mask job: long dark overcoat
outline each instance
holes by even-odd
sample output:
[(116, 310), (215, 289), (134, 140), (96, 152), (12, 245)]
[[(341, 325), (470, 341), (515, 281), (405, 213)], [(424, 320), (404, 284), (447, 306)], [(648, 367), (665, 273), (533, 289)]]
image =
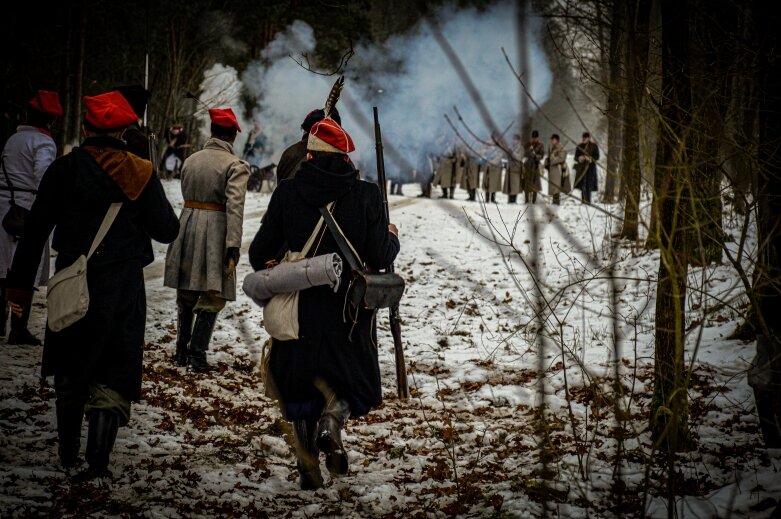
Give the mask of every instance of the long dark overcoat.
[[(312, 381), (321, 376), (339, 396), (349, 402), (352, 416), (361, 416), (382, 401), (377, 347), (372, 334), (374, 312), (362, 311), (354, 331), (350, 334), (351, 325), (343, 319), (344, 301), (351, 275), (347, 262), (329, 231), (323, 230), (309, 256), (335, 252), (341, 255), (345, 266), (340, 289), (335, 293), (327, 286), (306, 289), (299, 293), (299, 340), (274, 341), (270, 361), (270, 370), (279, 391), (286, 419), (292, 420), (319, 416), (323, 404), (322, 398)], [(266, 269), (266, 262), (276, 258), (285, 242), (292, 251), (300, 251), (320, 218), (319, 208), (335, 200), (334, 217), (365, 263), (374, 268), (383, 268), (391, 265), (399, 250), (399, 240), (387, 230), (388, 224), (378, 186), (359, 179), (357, 170), (339, 157), (325, 155), (303, 163), (295, 177), (280, 183), (272, 196), (262, 224), (250, 247), (249, 258), (254, 270)]]
[(175, 240), (179, 227), (178, 220), (149, 161), (143, 160), (125, 151), (123, 141), (106, 137), (86, 139), (80, 147), (53, 162), (44, 175), (16, 251), (8, 280), (9, 290), (31, 290), (42, 249), (54, 228), (52, 247), (58, 252), (55, 267), (58, 271), (70, 265), (82, 254), (86, 255), (110, 204), (122, 201), (122, 207), (106, 236), (88, 263), (89, 310), (84, 318), (60, 332), (53, 332), (47, 327), (43, 351), (42, 376), (65, 375), (82, 381), (104, 383), (130, 400), (140, 399), (146, 308), (143, 268), (154, 259), (150, 239), (165, 243)]
[[(574, 188), (582, 190), (598, 191), (598, 180), (596, 163), (600, 157), (599, 149), (596, 143), (592, 142), (578, 144), (576, 148), (575, 155), (575, 164), (574, 169), (576, 173)], [(580, 159), (581, 155), (586, 158), (582, 161)]]

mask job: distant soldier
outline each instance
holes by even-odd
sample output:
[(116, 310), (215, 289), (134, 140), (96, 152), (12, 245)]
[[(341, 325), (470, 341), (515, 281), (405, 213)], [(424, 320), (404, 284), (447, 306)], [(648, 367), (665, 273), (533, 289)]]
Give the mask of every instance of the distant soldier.
[(244, 207), (249, 170), (249, 165), (234, 154), (233, 143), (240, 128), (233, 111), (229, 108), (208, 110), (211, 120), (211, 138), (207, 140), (203, 149), (188, 157), (183, 167), (181, 188), (185, 204), (180, 217), (181, 229), (177, 238), (168, 248), (165, 267), (165, 286), (177, 289), (178, 331), (174, 361), (178, 366), (188, 365), (194, 371), (207, 371), (206, 353), (214, 329), (218, 312), (223, 309), (227, 301), (236, 300), (236, 283), (235, 268), (240, 256)]
[(483, 186), (486, 196), (486, 202), (496, 202), (496, 193), (502, 189), (502, 179), (503, 169), (501, 165), (494, 164), (487, 161), (482, 165), (483, 173)]
[(557, 134), (551, 135), (551, 143), (546, 163), (548, 170), (548, 193), (553, 197), (553, 204), (560, 205), (560, 194), (562, 190), (563, 180), (563, 172), (566, 167), (566, 158), (567, 154), (565, 148), (561, 143)]
[[(323, 109), (314, 109), (305, 118), (301, 125), (303, 133), (301, 140), (290, 146), (283, 152), (279, 160), (276, 173), (277, 177), (277, 183), (288, 178), (293, 178), (301, 163), (306, 160), (306, 156), (307, 152), (306, 148), (309, 131), (314, 124), (324, 118), (324, 114)], [(341, 120), (338, 112), (334, 106), (330, 117), (335, 121), (340, 124)]]
[(523, 155), (523, 150), (521, 147), (521, 136), (516, 134), (513, 139), (513, 147), (511, 155), (507, 161), (507, 171), (504, 180), (503, 193), (508, 195), (508, 203), (512, 204), (516, 203), (517, 196), (522, 190), (523, 173), (521, 159)]
[(477, 188), (479, 187), (479, 165), (476, 159), (467, 156), (463, 159), (464, 161), (463, 174), (460, 185), (463, 189), (467, 190), (469, 196), (467, 201), (475, 201), (476, 199)]
[(596, 163), (600, 157), (599, 147), (591, 140), (589, 131), (582, 134), (583, 141), (576, 147), (575, 156), (575, 164), (574, 168), (576, 173), (574, 188), (581, 190), (581, 197), (583, 202), (587, 203), (591, 203), (591, 192), (598, 190), (598, 181)]
[(191, 146), (187, 143), (188, 137), (181, 124), (174, 124), (164, 132), (164, 138), (167, 144), (167, 147), (164, 153), (161, 170), (164, 174), (164, 178), (178, 178), (185, 159), (185, 150)]
[(524, 152), (524, 170), (523, 179), (524, 201), (527, 203), (536, 203), (537, 193), (541, 188), (540, 173), (540, 167), (545, 154), (544, 145), (539, 139), (539, 133), (535, 129), (532, 133), (532, 139), (527, 145)]
[(442, 196), (439, 198), (448, 198), (452, 199), (454, 195), (455, 184), (456, 166), (457, 159), (454, 154), (451, 156), (444, 156), (440, 158), (434, 179), (433, 184), (441, 187), (443, 192)]
[[(0, 172), (0, 219), (7, 215), (12, 203), (28, 210), (34, 202), (39, 184), (49, 166), (55, 159), (57, 150), (50, 131), (52, 122), (63, 114), (58, 93), (40, 90), (27, 105), (27, 122), (17, 127), (17, 131), (8, 139), (2, 152), (2, 172)], [(0, 229), (0, 320), (0, 335), (5, 335), (8, 312), (5, 290), (6, 275), (10, 267), (18, 240), (4, 229)], [(29, 304), (21, 316), (11, 316), (11, 329), (8, 339), (8, 344), (18, 344), (41, 345), (40, 340), (29, 332), (27, 326), (30, 313)], [(45, 286), (49, 276), (49, 246), (46, 240), (36, 278), (35, 286)]]

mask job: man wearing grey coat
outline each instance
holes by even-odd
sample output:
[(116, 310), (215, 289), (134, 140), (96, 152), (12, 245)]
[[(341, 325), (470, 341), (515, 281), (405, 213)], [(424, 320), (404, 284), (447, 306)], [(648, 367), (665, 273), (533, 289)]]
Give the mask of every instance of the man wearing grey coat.
[(165, 268), (165, 286), (177, 289), (178, 333), (174, 361), (179, 366), (188, 366), (194, 371), (207, 371), (206, 354), (219, 311), (224, 307), (227, 300), (236, 300), (235, 267), (239, 259), (239, 252), (242, 241), (243, 214), (249, 169), (249, 165), (234, 154), (233, 145), (239, 126), (231, 109), (209, 109), (212, 136), (201, 150), (188, 157), (183, 166), (181, 183), (184, 205), (180, 218), (180, 231), (177, 239), (169, 246)]
[(548, 173), (548, 193), (553, 197), (553, 204), (560, 205), (560, 194), (562, 191), (567, 192), (564, 180), (564, 174), (566, 166), (566, 161), (567, 153), (557, 134), (552, 134), (548, 157), (545, 162)]

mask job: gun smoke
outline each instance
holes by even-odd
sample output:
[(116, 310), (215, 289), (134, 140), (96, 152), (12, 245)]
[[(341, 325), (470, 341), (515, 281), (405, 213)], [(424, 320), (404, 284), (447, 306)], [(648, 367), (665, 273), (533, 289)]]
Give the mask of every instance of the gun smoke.
[[(491, 132), (484, 124), (466, 87), (438, 45), (426, 21), (422, 20), (406, 33), (392, 36), (382, 44), (362, 43), (355, 46), (355, 54), (345, 68), (345, 91), (338, 106), (344, 127), (355, 139), (357, 150), (351, 157), (368, 178), (375, 178), (373, 134), (364, 122), (372, 120), (372, 106), (378, 106), (384, 141), (402, 154), (410, 166), (418, 171), (417, 178), (386, 153), (388, 175), (409, 181), (430, 175), (430, 157), (445, 154), (461, 143), (443, 118), (446, 112), (455, 123), (453, 106), (457, 106), (470, 128), (486, 140)], [(260, 60), (250, 64), (239, 80), (234, 70), (219, 64), (212, 67), (202, 85), (204, 102), (220, 99), (233, 108), (240, 118), (259, 123), (266, 141), (264, 163), (275, 162), (286, 147), (301, 138), (300, 124), (308, 112), (323, 105), (335, 78), (313, 74), (291, 59), (314, 54), (316, 43), (313, 28), (301, 21), (295, 21), (283, 31), (264, 49)], [(503, 47), (516, 68), (518, 63), (514, 2), (501, 2), (484, 9), (445, 6), (434, 13), (433, 18), (469, 73), (500, 131), (515, 123), (507, 134), (519, 133), (520, 85), (505, 61)], [(532, 16), (525, 35), (529, 56), (527, 85), (536, 102), (543, 103), (551, 92), (552, 74), (540, 42), (540, 21)], [(258, 102), (250, 115), (242, 113), (239, 93), (241, 89)], [(460, 133), (469, 139), (462, 126)]]

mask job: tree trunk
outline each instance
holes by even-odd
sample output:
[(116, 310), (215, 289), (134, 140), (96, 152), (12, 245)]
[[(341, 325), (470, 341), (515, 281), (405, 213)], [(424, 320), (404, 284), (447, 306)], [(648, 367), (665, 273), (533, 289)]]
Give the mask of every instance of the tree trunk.
[(765, 8), (762, 2), (756, 1), (753, 8), (756, 19), (757, 33), (762, 39), (758, 56), (758, 105), (762, 108), (759, 113), (758, 178), (757, 204), (758, 208), (758, 240), (759, 246), (753, 291), (758, 302), (759, 342), (766, 349), (769, 361), (762, 369), (766, 370), (769, 380), (767, 384), (753, 384), (765, 443), (768, 448), (781, 448), (781, 321), (778, 317), (781, 313), (781, 150), (778, 144), (781, 140), (781, 72), (775, 52), (779, 44), (777, 28), (781, 17), (776, 10)]
[(630, 29), (627, 33), (626, 60), (628, 74), (627, 89), (627, 100), (624, 117), (623, 182), (626, 187), (626, 195), (623, 226), (620, 235), (622, 239), (637, 240), (638, 236), (640, 194), (641, 190), (640, 135), (641, 108), (647, 73), (649, 41), (649, 28), (652, 0), (634, 0), (628, 3), (627, 22)]
[(608, 126), (606, 172), (606, 178), (603, 199), (603, 203), (615, 203), (620, 180), (621, 160), (621, 132), (622, 118), (624, 111), (624, 97), (621, 64), (623, 52), (625, 20), (625, 6), (622, 0), (614, 0), (612, 7), (612, 24), (610, 29), (609, 56), (609, 71), (606, 114)]
[(656, 300), (654, 390), (651, 405), (650, 421), (653, 440), (671, 453), (682, 447), (688, 438), (688, 417), (684, 359), (686, 278), (687, 274), (687, 233), (685, 229), (687, 207), (689, 171), (690, 164), (686, 137), (690, 129), (691, 95), (689, 64), (689, 0), (662, 0), (662, 87), (659, 131), (658, 138), (662, 141), (656, 149), (660, 154), (656, 160), (656, 175), (659, 188), (655, 198), (658, 210), (660, 258)]
[(691, 248), (689, 259), (691, 265), (702, 266), (721, 262), (723, 250), (723, 233), (721, 187), (725, 124), (724, 106), (728, 106), (731, 93), (732, 58), (735, 46), (733, 39), (725, 36), (723, 27), (729, 27), (738, 16), (727, 0), (708, 1), (696, 0), (691, 28), (692, 41), (691, 47), (693, 126), (691, 134), (691, 145), (693, 162), (691, 188), (691, 235), (689, 241)]

